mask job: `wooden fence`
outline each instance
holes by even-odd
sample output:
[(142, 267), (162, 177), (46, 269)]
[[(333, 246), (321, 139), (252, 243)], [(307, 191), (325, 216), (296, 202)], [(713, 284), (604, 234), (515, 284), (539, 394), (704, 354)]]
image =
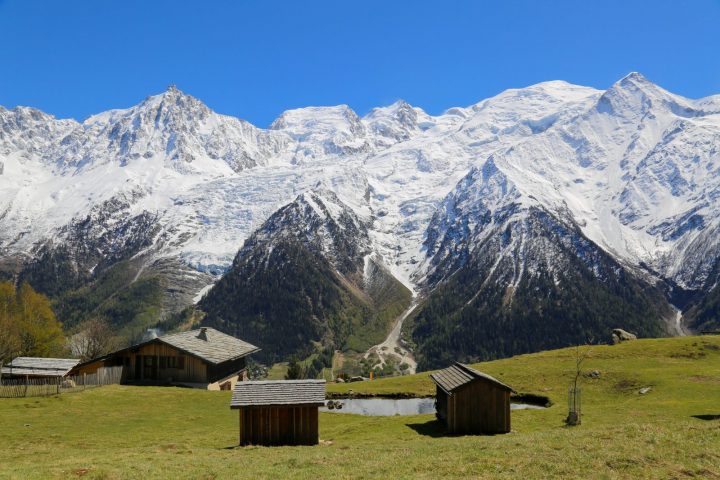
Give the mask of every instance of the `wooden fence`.
[(106, 385), (119, 384), (122, 380), (123, 366), (109, 367), (99, 369), (96, 373), (72, 376), (49, 378), (0, 378), (0, 398), (14, 398), (48, 396), (79, 391)]

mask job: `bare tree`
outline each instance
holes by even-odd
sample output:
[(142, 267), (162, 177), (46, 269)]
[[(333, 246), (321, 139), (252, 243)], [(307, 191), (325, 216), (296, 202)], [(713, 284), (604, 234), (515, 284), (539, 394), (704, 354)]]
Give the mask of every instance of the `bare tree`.
[(583, 363), (590, 355), (591, 351), (588, 345), (586, 344), (584, 349), (579, 345), (576, 346), (575, 351), (575, 369), (573, 381), (569, 389), (569, 412), (567, 417), (565, 423), (572, 426), (581, 424), (581, 391), (579, 387), (579, 384), (582, 373), (582, 367)]
[(96, 358), (112, 351), (115, 344), (115, 338), (112, 329), (104, 320), (96, 318), (92, 318), (81, 325), (79, 332), (71, 337), (70, 341), (70, 345), (73, 355), (77, 356), (84, 360)]

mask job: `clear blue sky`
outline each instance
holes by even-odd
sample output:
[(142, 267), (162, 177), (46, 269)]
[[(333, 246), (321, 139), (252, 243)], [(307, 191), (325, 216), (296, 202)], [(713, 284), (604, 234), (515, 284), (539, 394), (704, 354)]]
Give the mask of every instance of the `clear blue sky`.
[(340, 1), (199, 1), (0, 0), (0, 106), (30, 105), (56, 115), (80, 119), (106, 109), (128, 107), (174, 83), (219, 112), (238, 116), (265, 127), (283, 110), (302, 106), (348, 104), (360, 114), (402, 98), (434, 114), (453, 106), (465, 106), (509, 88), (555, 79), (604, 88), (631, 71), (639, 71), (668, 90), (693, 98), (720, 93), (720, 0), (575, 1), (394, 1), (386, 0)]

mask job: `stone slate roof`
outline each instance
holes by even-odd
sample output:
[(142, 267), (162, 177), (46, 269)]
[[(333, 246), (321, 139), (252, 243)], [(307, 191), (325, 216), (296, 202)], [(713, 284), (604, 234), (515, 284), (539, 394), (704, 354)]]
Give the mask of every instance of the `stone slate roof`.
[(30, 357), (16, 357), (11, 363), (2, 368), (3, 373), (14, 375), (43, 376), (51, 376), (64, 377), (74, 367), (81, 361), (77, 359), (44, 358)]
[(470, 367), (457, 361), (455, 364), (447, 368), (434, 373), (430, 375), (431, 379), (443, 390), (450, 395), (459, 388), (477, 379), (488, 381), (506, 390), (513, 391), (512, 388), (491, 376)]
[(288, 380), (284, 381), (256, 381), (238, 382), (235, 387), (231, 402), (231, 408), (255, 406), (314, 405), (323, 405), (325, 401), (325, 380)]
[(259, 348), (232, 336), (223, 333), (209, 327), (162, 336), (157, 338), (156, 340), (179, 349), (187, 353), (200, 358), (212, 364), (216, 364), (242, 357), (259, 350)]

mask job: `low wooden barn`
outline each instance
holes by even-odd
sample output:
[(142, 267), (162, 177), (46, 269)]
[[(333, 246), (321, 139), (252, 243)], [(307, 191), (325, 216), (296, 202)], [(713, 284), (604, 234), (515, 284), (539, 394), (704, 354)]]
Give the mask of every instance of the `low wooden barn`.
[(61, 378), (67, 376), (73, 368), (79, 364), (80, 359), (43, 358), (32, 357), (16, 357), (7, 365), (0, 369), (2, 378)]
[(259, 348), (241, 340), (213, 329), (203, 328), (158, 337), (147, 341), (80, 364), (73, 369), (73, 374), (91, 374), (104, 367), (123, 366), (122, 383), (138, 385), (176, 385), (213, 390), (232, 390), (236, 382), (246, 380), (246, 357), (252, 353), (259, 351)]
[(450, 367), (431, 374), (431, 379), (436, 383), (436, 409), (438, 418), (445, 423), (449, 434), (488, 434), (509, 433), (511, 428), (510, 407), (510, 396), (512, 388), (489, 375), (483, 373), (459, 362)]
[(288, 380), (286, 381), (252, 381), (239, 383), (235, 386), (230, 407), (239, 410), (240, 428), (239, 445), (262, 445), (266, 446), (285, 445), (316, 445), (319, 441), (318, 408), (325, 403), (325, 380)]

